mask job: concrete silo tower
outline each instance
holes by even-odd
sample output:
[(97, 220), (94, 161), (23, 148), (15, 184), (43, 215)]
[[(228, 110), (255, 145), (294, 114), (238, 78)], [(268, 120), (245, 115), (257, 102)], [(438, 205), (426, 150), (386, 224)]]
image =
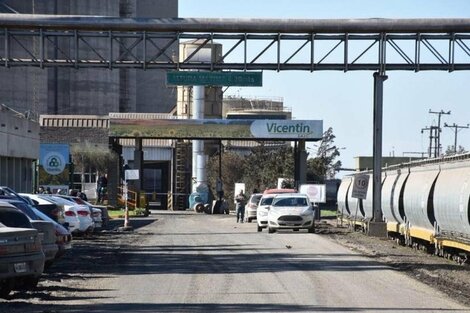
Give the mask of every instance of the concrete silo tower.
[[(167, 88), (165, 82), (165, 73), (160, 71), (143, 71), (128, 69), (116, 69), (112, 70), (84, 68), (79, 69), (59, 68), (52, 68), (42, 69), (21, 67), (23, 68), (0, 68), (0, 94), (1, 102), (19, 111), (31, 111), (41, 114), (84, 114), (103, 115), (112, 112), (168, 112), (176, 104), (176, 93), (174, 89)], [(4, 0), (0, 5), (0, 11), (4, 13), (78, 15), (114, 16), (129, 17), (177, 17), (178, 11), (178, 0), (28, 0)], [(59, 40), (53, 43), (65, 52), (69, 51), (68, 43)], [(39, 47), (39, 42), (30, 41), (21, 43), (33, 51)], [(12, 42), (11, 48), (26, 53), (18, 43)], [(99, 46), (95, 49), (99, 52), (108, 48)], [(119, 45), (115, 46), (116, 54), (120, 54)], [(175, 54), (178, 55), (178, 48), (175, 44)], [(48, 53), (58, 53), (49, 50)]]

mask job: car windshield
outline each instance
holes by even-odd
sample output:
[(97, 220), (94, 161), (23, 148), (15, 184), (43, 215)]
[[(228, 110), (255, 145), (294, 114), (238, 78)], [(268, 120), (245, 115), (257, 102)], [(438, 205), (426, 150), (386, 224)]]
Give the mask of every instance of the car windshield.
[(297, 207), (304, 206), (308, 206), (308, 203), (306, 198), (300, 197), (290, 197), (286, 198), (282, 197), (284, 198), (279, 198), (274, 200), (272, 205), (275, 206), (279, 207), (284, 206)]
[(39, 217), (39, 219), (50, 222), (56, 223), (56, 221), (55, 221), (45, 214), (37, 209), (33, 208), (34, 213)]
[(32, 228), (31, 224), (26, 216), (22, 212), (15, 210), (0, 210), (0, 222), (6, 226), (10, 227), (31, 228)]
[(274, 198), (272, 197), (268, 197), (270, 198), (262, 198), (259, 204), (260, 205), (271, 205), (271, 202), (272, 204)]
[(74, 206), (77, 204), (73, 202), (56, 196), (49, 196), (45, 195), (47, 196), (41, 196), (39, 197), (45, 200), (48, 200), (52, 202), (57, 204), (70, 206)]
[(17, 208), (19, 209), (31, 219), (33, 220), (37, 220), (39, 219), (36, 213), (34, 212), (32, 207), (25, 203), (20, 201), (16, 201), (12, 202), (9, 202)]
[(258, 203), (260, 200), (262, 196), (263, 195), (255, 195), (251, 197), (250, 202), (255, 204), (259, 204)]

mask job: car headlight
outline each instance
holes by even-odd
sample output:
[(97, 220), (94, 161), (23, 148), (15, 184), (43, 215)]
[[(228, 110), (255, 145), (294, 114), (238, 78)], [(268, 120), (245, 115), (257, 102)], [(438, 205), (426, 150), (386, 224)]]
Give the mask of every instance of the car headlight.
[(304, 211), (301, 213), (301, 216), (308, 216), (313, 215), (313, 211), (312, 209), (308, 209)]
[(260, 211), (259, 214), (261, 216), (267, 216), (268, 214), (268, 212), (266, 211)]

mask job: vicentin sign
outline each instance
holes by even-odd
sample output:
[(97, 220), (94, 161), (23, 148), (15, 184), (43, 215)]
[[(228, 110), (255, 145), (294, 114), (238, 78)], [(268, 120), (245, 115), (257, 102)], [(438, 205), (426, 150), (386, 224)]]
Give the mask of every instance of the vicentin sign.
[(302, 139), (321, 139), (323, 132), (323, 121), (319, 120), (257, 120), (252, 123), (250, 129), (254, 138), (269, 138)]

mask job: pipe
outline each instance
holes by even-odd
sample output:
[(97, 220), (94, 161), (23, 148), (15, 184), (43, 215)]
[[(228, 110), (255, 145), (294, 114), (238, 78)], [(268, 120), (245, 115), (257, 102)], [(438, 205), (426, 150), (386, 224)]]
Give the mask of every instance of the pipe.
[[(201, 184), (206, 184), (206, 172), (204, 150), (204, 141), (200, 140), (193, 140), (192, 165), (192, 176), (197, 182), (193, 186), (193, 193), (197, 187)], [(193, 102), (192, 119), (204, 119), (205, 92), (205, 86), (193, 86)]]
[(98, 30), (115, 31), (141, 31), (164, 32), (214, 32), (237, 33), (379, 33), (383, 32), (390, 33), (455, 33), (470, 32), (470, 18), (434, 18), (400, 19), (373, 18), (367, 19), (240, 19), (176, 18), (124, 18), (101, 16), (38, 15), (25, 14), (0, 14), (0, 28), (29, 29), (35, 28), (54, 29)]

